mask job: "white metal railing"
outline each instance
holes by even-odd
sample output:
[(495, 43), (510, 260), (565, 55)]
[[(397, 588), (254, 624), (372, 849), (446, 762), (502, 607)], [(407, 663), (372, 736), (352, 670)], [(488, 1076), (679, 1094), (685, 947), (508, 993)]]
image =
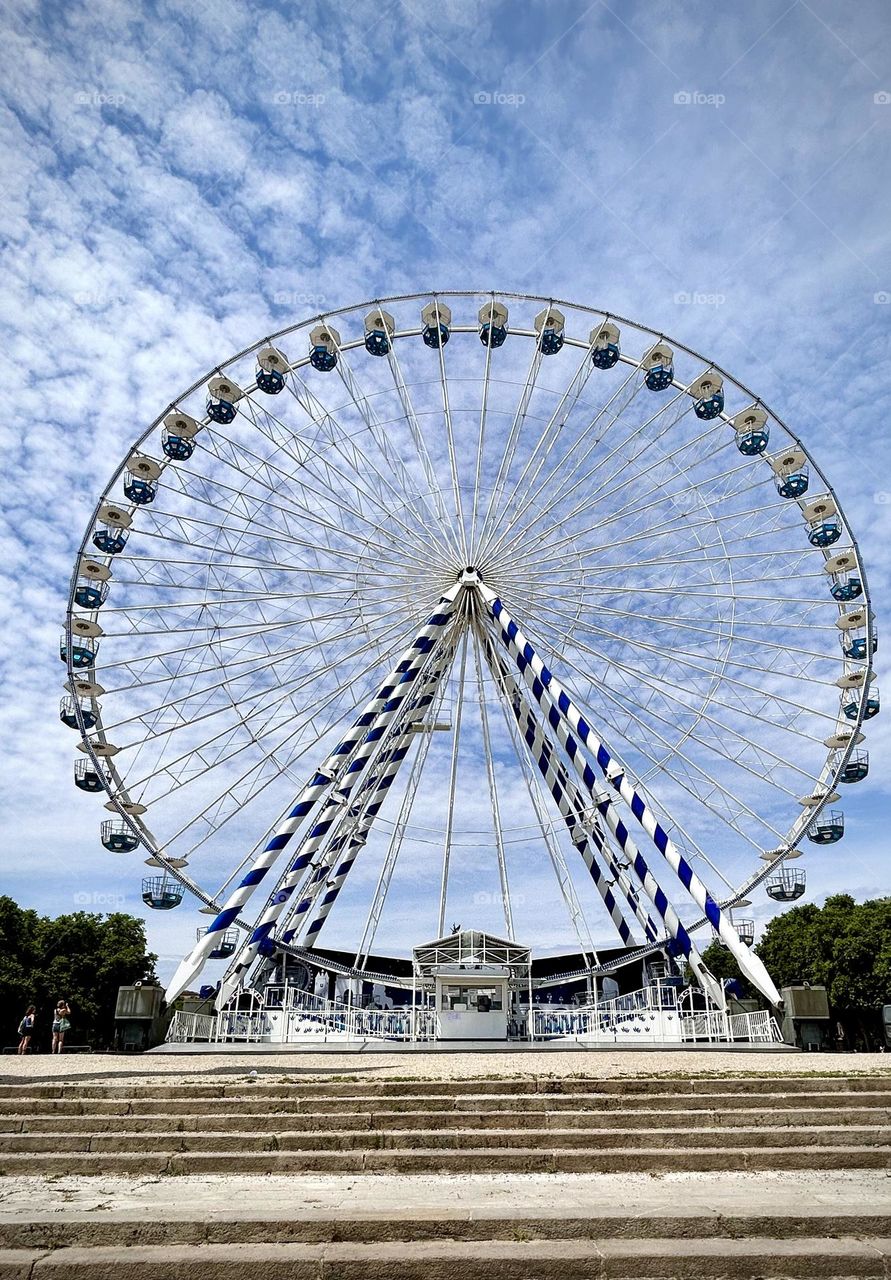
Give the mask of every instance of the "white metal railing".
[(169, 1026), (166, 1039), (170, 1043), (186, 1043), (194, 1041), (202, 1041), (215, 1039), (216, 1016), (198, 1013), (192, 1013), (176, 1011)]
[(311, 991), (287, 983), (285, 984), (271, 984), (265, 987), (261, 998), (264, 1006), (269, 1009), (277, 1008), (296, 1009), (326, 1013), (342, 1012), (352, 1007), (341, 1000), (332, 1000), (318, 995)]
[(728, 1042), (732, 1039), (728, 1022), (728, 1016), (724, 1011), (710, 1010), (689, 1013), (681, 1017), (681, 1033), (683, 1042)]
[(679, 998), (675, 985), (658, 982), (639, 990), (604, 1001), (577, 1007), (553, 1006), (533, 1006), (533, 1028), (536, 1038), (566, 1035), (582, 1038), (608, 1036), (624, 1028), (643, 1030), (647, 1023), (674, 1021), (679, 1009)]
[(364, 1009), (325, 999), (298, 988), (283, 986), (266, 990), (263, 997), (253, 993), (250, 1009), (230, 1009), (213, 1014), (175, 1012), (168, 1030), (167, 1043), (212, 1042), (299, 1041), (304, 1034), (318, 1040), (375, 1038), (405, 1041), (436, 1039), (436, 1010), (425, 1007), (386, 1010)]
[(436, 1039), (436, 1015), (434, 1010), (421, 1007), (389, 1010), (350, 1008), (342, 1007), (334, 1010), (298, 1009), (290, 1010), (282, 1039), (289, 1041), (298, 1040), (302, 1034), (343, 1037), (350, 1039), (377, 1038), (404, 1041)]
[(272, 1023), (268, 1014), (264, 1011), (232, 1011), (224, 1010), (216, 1015), (216, 1027), (214, 1039), (219, 1042), (235, 1041), (242, 1042), (260, 1042), (268, 1039), (272, 1030)]
[(729, 1015), (729, 1020), (731, 1039), (759, 1043), (783, 1043), (782, 1035), (776, 1021), (767, 1009)]
[(435, 1037), (435, 1013), (423, 1007), (416, 1008), (413, 1016), (411, 1008), (384, 1009), (365, 1009), (336, 1000), (330, 1000), (303, 989), (288, 985), (266, 987), (264, 994), (264, 1006), (267, 1010), (282, 1009), (286, 1019), (283, 1035), (284, 1040), (299, 1039), (302, 1034), (319, 1033), (351, 1038), (379, 1038), (400, 1040), (431, 1039)]
[(656, 1041), (663, 1043), (782, 1043), (782, 1037), (774, 1019), (768, 1010), (729, 1014), (713, 1005), (702, 992), (689, 988), (679, 993), (673, 985), (657, 983), (611, 1000), (574, 1008), (559, 1006), (533, 1006), (533, 1030), (535, 1038), (557, 1039), (562, 1038), (609, 1043), (644, 1043)]
[(208, 1014), (176, 1011), (171, 1019), (166, 1038), (167, 1043), (247, 1041), (261, 1041), (267, 1038), (271, 1029), (268, 1016), (262, 1011), (224, 1011), (220, 1013)]
[(373, 1010), (353, 1009), (350, 1014), (350, 1033), (357, 1038), (373, 1037), (406, 1041), (413, 1040), (431, 1040), (436, 1038), (437, 1017), (434, 1009), (419, 1007), (396, 1010)]
[[(680, 992), (673, 985), (659, 982), (605, 1002), (580, 1006), (532, 1005), (533, 1039), (563, 1039), (614, 1044), (679, 1043), (782, 1043), (782, 1037), (772, 1014), (767, 1010), (730, 1014), (715, 1007), (700, 991), (690, 988)], [(319, 1041), (381, 1039), (406, 1042), (435, 1040), (437, 1036), (437, 1010), (424, 1006), (390, 1009), (364, 1009), (329, 1000), (299, 988), (286, 985), (267, 988), (262, 995), (252, 991), (250, 1008), (228, 1009), (216, 1014), (175, 1012), (166, 1037), (169, 1043), (208, 1042), (298, 1042), (305, 1036)], [(525, 1039), (529, 1014), (529, 1007), (520, 1007), (512, 1021)]]

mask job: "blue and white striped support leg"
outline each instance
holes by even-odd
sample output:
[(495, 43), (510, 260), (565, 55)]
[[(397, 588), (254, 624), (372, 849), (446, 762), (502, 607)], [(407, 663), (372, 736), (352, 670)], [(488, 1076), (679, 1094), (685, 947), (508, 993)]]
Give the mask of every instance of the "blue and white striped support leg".
[(373, 793), (373, 797), (356, 832), (349, 840), (344, 854), (331, 879), (327, 881), (318, 912), (306, 929), (303, 945), (311, 948), (318, 939), (318, 935), (360, 851), (365, 845), (370, 830), (402, 763), (410, 748), (412, 735), (408, 732), (401, 735), (376, 778)]
[(630, 945), (634, 940), (619, 904), (612, 892), (610, 881), (602, 872), (596, 860), (595, 851), (600, 854), (624, 897), (643, 927), (646, 940), (651, 943), (658, 938), (658, 929), (640, 902), (637, 891), (615, 858), (605, 838), (585, 811), (583, 798), (571, 781), (530, 709), (521, 700), (509, 673), (503, 669), (496, 674), (503, 677), (510, 692), (507, 701), (532, 758), (556, 803), (574, 846), (580, 854), (604, 902), (623, 943)]
[(459, 583), (440, 599), (436, 610), (402, 656), (386, 682), (365, 707), (344, 738), (301, 792), (294, 804), (192, 951), (180, 964), (167, 990), (167, 998), (170, 1002), (195, 980), (222, 932), (231, 925), (304, 820), (328, 790), (345, 773), (358, 746), (379, 717), (402, 680), (414, 679), (419, 661), (425, 661), (453, 614), (456, 599), (462, 589)]
[[(431, 654), (453, 612), (455, 598), (461, 588), (457, 585), (441, 602), (437, 613), (433, 615), (398, 665), (392, 676), (360, 718), (344, 741), (326, 762), (334, 788), (318, 819), (309, 832), (284, 878), (270, 898), (263, 912), (224, 976), (216, 998), (216, 1008), (223, 1008), (264, 944), (271, 940), (274, 928), (303, 877), (303, 872), (327, 838), (352, 788), (379, 751), (390, 724), (398, 716), (414, 693), (416, 679), (430, 659)], [(344, 787), (336, 786), (343, 779)]]
[[(570, 808), (570, 817), (564, 816), (577, 848), (578, 830), (573, 831), (574, 826), (590, 834), (622, 891), (643, 926), (647, 941), (655, 941), (658, 933), (652, 920), (641, 903), (637, 892), (614, 858), (608, 844), (584, 811), (585, 806), (581, 794), (570, 784), (566, 771), (555, 763), (555, 755), (541, 733), (540, 726), (536, 725), (537, 734), (531, 727), (535, 722), (531, 714), (526, 717), (526, 736), (532, 751), (543, 770), (560, 809)], [(641, 881), (643, 891), (653, 904), (672, 940), (675, 954), (685, 957), (701, 985), (720, 1008), (724, 1005), (723, 990), (706, 968), (688, 933), (618, 818), (612, 811), (612, 804), (607, 797), (604, 817), (616, 819), (613, 834)], [(537, 735), (539, 745), (533, 746)]]
[[(281, 940), (286, 943), (293, 942), (331, 873), (338, 857), (350, 838), (359, 831), (368, 807), (373, 801), (382, 770), (405, 739), (406, 752), (412, 736), (401, 719), (392, 725), (388, 737), (393, 738), (382, 743), (384, 749), (378, 758), (374, 773), (365, 779), (355, 800), (350, 803), (350, 793), (359, 776), (347, 777), (332, 798), (332, 803), (339, 812), (335, 814), (335, 829), (329, 846), (322, 854), (313, 872), (303, 883), (300, 900), (288, 909), (287, 926), (281, 933)], [(423, 684), (407, 710), (407, 718), (413, 718), (429, 706), (440, 678), (451, 662), (454, 654), (454, 646), (450, 645), (442, 660), (424, 676)], [(404, 757), (404, 751), (399, 757), (399, 763)], [(320, 847), (316, 845), (312, 854)]]
[[(424, 687), (410, 705), (407, 721), (394, 726), (395, 738), (378, 760), (374, 774), (364, 782), (354, 805), (349, 806), (350, 822), (346, 831), (336, 835), (319, 866), (304, 888), (304, 894), (292, 912), (292, 919), (280, 936), (286, 944), (294, 941), (324, 886), (327, 890), (322, 901), (322, 910), (307, 931), (304, 945), (312, 945), (369, 833), (374, 821), (410, 747), (413, 735), (408, 724), (431, 705), (438, 685), (454, 658), (454, 646), (450, 646), (444, 658), (424, 679)], [(340, 793), (347, 799), (352, 785), (348, 779)], [(346, 854), (331, 878), (337, 859), (345, 847)]]
[[(773, 1005), (780, 1004), (780, 995), (760, 959), (741, 942), (735, 929), (689, 864), (676, 848), (643, 797), (630, 782), (625, 771), (577, 709), (567, 691), (545, 665), (495, 593), (480, 585), (480, 591), (500, 629), (501, 638), (513, 657), (517, 667), (553, 729), (563, 725), (566, 732), (558, 734), (587, 791), (596, 797), (597, 780), (579, 745), (579, 739), (592, 755), (606, 780), (628, 805), (642, 827), (736, 959), (742, 973)], [(610, 810), (611, 806), (598, 804), (599, 811)], [(565, 726), (578, 733), (578, 739)]]
[[(617, 885), (642, 926), (648, 943), (658, 938), (658, 929), (640, 901), (639, 892), (616, 858), (577, 786), (572, 781), (549, 737), (523, 698), (514, 678), (489, 644), (486, 648), (487, 661), (494, 664), (493, 673), (504, 690), (513, 715), (536, 763), (563, 816), (572, 840), (592, 874), (623, 941), (630, 941), (630, 933), (620, 912), (616, 915), (617, 902), (609, 890), (609, 883), (599, 872), (589, 840), (603, 858)], [(666, 926), (684, 954), (689, 954), (689, 938), (675, 914), (669, 910)]]
[[(640, 881), (642, 888), (662, 920), (672, 940), (675, 953), (685, 957), (701, 986), (721, 1009), (725, 1005), (723, 989), (706, 967), (685, 928), (613, 808), (610, 798), (599, 789), (591, 793), (597, 808)], [(549, 786), (553, 777), (552, 792), (562, 812), (567, 797), (573, 808), (573, 817), (592, 837), (605, 858), (619, 885), (645, 929), (648, 940), (655, 940), (656, 928), (640, 902), (636, 891), (618, 865), (596, 825), (584, 812), (587, 807), (579, 790), (570, 782), (567, 770), (557, 759), (553, 745), (530, 710), (526, 707), (524, 735), (540, 768), (545, 768)], [(565, 724), (559, 723), (553, 731), (564, 749), (570, 736)], [(519, 707), (519, 692), (515, 685)]]

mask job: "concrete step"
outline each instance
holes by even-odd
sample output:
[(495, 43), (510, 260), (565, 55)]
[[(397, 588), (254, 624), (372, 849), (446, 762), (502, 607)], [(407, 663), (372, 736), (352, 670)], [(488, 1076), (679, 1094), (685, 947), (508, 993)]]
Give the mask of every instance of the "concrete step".
[(393, 1111), (424, 1111), (432, 1113), (499, 1111), (613, 1110), (676, 1111), (685, 1113), (692, 1107), (731, 1113), (750, 1108), (754, 1110), (814, 1110), (824, 1106), (847, 1109), (866, 1106), (891, 1108), (891, 1085), (883, 1090), (785, 1093), (753, 1088), (749, 1095), (715, 1090), (692, 1095), (669, 1092), (613, 1097), (596, 1092), (521, 1094), (495, 1094), (468, 1089), (460, 1095), (438, 1093), (437, 1083), (427, 1095), (367, 1093), (338, 1096), (321, 1095), (305, 1099), (284, 1093), (260, 1097), (242, 1088), (241, 1093), (209, 1098), (201, 1091), (176, 1097), (104, 1097), (82, 1094), (79, 1086), (72, 1086), (63, 1097), (20, 1095), (0, 1098), (0, 1116), (36, 1115), (118, 1115), (139, 1114), (190, 1115), (197, 1110), (218, 1110), (222, 1101), (228, 1110), (243, 1114), (314, 1114), (341, 1115), (378, 1108), (385, 1099), (387, 1109)]
[(0, 1277), (50, 1276), (86, 1280), (172, 1280), (200, 1267), (210, 1277), (315, 1280), (493, 1280), (571, 1280), (575, 1277), (689, 1277), (882, 1276), (890, 1274), (891, 1203), (886, 1175), (861, 1171), (832, 1173), (805, 1173), (648, 1174), (402, 1177), (376, 1171), (373, 1176), (253, 1177), (240, 1172), (224, 1177), (58, 1179), (20, 1178), (5, 1185), (0, 1214)]
[(45, 1255), (35, 1250), (0, 1251), (1, 1280), (30, 1280), (41, 1275), (61, 1280), (178, 1280), (195, 1268), (217, 1280), (242, 1280), (247, 1273), (255, 1280), (425, 1280), (490, 1280), (494, 1274), (501, 1280), (589, 1280), (593, 1277), (683, 1278), (732, 1277), (741, 1280), (758, 1277), (884, 1277), (891, 1262), (891, 1240), (846, 1236), (831, 1240), (814, 1238), (785, 1239), (716, 1237), (709, 1239), (648, 1238), (644, 1239), (595, 1238), (582, 1240), (417, 1240), (370, 1244), (344, 1243), (273, 1243), (61, 1248)]
[(305, 1146), (291, 1150), (167, 1151), (61, 1151), (0, 1154), (0, 1174), (7, 1176), (40, 1175), (45, 1177), (115, 1175), (133, 1176), (226, 1173), (278, 1174), (384, 1172), (405, 1174), (428, 1173), (590, 1173), (703, 1171), (820, 1170), (885, 1170), (891, 1168), (891, 1147), (857, 1144), (769, 1146), (761, 1140), (751, 1146), (729, 1146), (721, 1133), (719, 1145), (656, 1145), (645, 1140), (638, 1146), (560, 1146), (551, 1134), (548, 1146), (481, 1146), (478, 1133), (474, 1145), (439, 1147), (381, 1147), (370, 1149), (307, 1150)]
[(445, 1238), (462, 1240), (754, 1236), (891, 1236), (891, 1183), (883, 1171), (806, 1172), (667, 1173), (655, 1179), (649, 1173), (516, 1175), (479, 1174), (402, 1176), (379, 1173), (359, 1177), (318, 1174), (301, 1177), (234, 1174), (131, 1179), (123, 1177), (41, 1179), (32, 1175), (6, 1181), (0, 1201), (0, 1248), (48, 1249), (66, 1246), (185, 1243), (354, 1242)]
[(865, 1126), (879, 1128), (891, 1125), (891, 1107), (751, 1110), (746, 1106), (737, 1111), (696, 1109), (691, 1111), (615, 1110), (496, 1110), (433, 1112), (421, 1110), (364, 1110), (340, 1114), (291, 1111), (239, 1111), (233, 1103), (231, 1110), (188, 1114), (168, 1113), (159, 1106), (158, 1113), (111, 1115), (12, 1114), (0, 1117), (0, 1134), (40, 1133), (97, 1134), (107, 1133), (136, 1135), (175, 1132), (279, 1132), (295, 1126), (304, 1132), (328, 1132), (335, 1126), (340, 1132), (387, 1129), (428, 1129), (435, 1113), (435, 1127), (441, 1131), (464, 1128), (471, 1123), (477, 1128), (652, 1129), (762, 1128), (769, 1132), (783, 1128), (810, 1129), (814, 1127)]
[(774, 1076), (760, 1072), (747, 1077), (731, 1078), (668, 1076), (603, 1080), (595, 1076), (476, 1079), (449, 1080), (399, 1079), (361, 1081), (352, 1076), (312, 1081), (297, 1081), (285, 1077), (281, 1071), (266, 1071), (250, 1080), (244, 1071), (231, 1080), (215, 1083), (199, 1082), (186, 1084), (46, 1082), (27, 1081), (0, 1084), (0, 1098), (62, 1099), (75, 1092), (79, 1098), (116, 1099), (220, 1098), (244, 1095), (248, 1090), (254, 1098), (385, 1097), (395, 1095), (426, 1098), (431, 1093), (444, 1097), (491, 1094), (513, 1097), (540, 1094), (596, 1094), (603, 1097), (660, 1095), (741, 1094), (851, 1093), (872, 1092), (891, 1093), (891, 1075), (835, 1076), (822, 1075)]
[(887, 1169), (891, 1166), (891, 1079), (846, 1077), (839, 1078), (647, 1080), (470, 1080), (443, 1082), (391, 1080), (377, 1084), (337, 1081), (252, 1083), (244, 1079), (216, 1084), (150, 1086), (88, 1085), (4, 1086), (0, 1098), (0, 1174), (62, 1176), (230, 1174), (395, 1173), (663, 1172), (667, 1171)]
[(841, 1221), (837, 1214), (734, 1216), (726, 1214), (669, 1216), (546, 1215), (520, 1211), (513, 1214), (449, 1216), (443, 1213), (377, 1216), (360, 1213), (355, 1217), (307, 1216), (305, 1210), (299, 1215), (213, 1219), (202, 1217), (175, 1218), (164, 1214), (163, 1220), (110, 1214), (92, 1215), (69, 1210), (61, 1221), (59, 1216), (0, 1223), (0, 1250), (28, 1250), (40, 1252), (66, 1248), (131, 1248), (135, 1246), (232, 1244), (337, 1243), (371, 1244), (398, 1241), (446, 1240), (481, 1241), (647, 1239), (783, 1238), (793, 1239), (886, 1237), (891, 1234), (891, 1211), (846, 1214)]
[[(460, 1129), (368, 1129), (359, 1131), (311, 1133), (283, 1128), (267, 1133), (184, 1131), (157, 1132), (146, 1135), (128, 1133), (72, 1134), (68, 1132), (0, 1135), (0, 1156), (13, 1154), (133, 1152), (170, 1155), (182, 1152), (210, 1153), (291, 1151), (302, 1152), (390, 1149), (409, 1150), (513, 1149), (538, 1150), (570, 1150), (588, 1149), (633, 1151), (640, 1147), (684, 1149), (722, 1146), (729, 1149), (756, 1147), (765, 1135), (752, 1128), (646, 1129), (481, 1128), (474, 1126)], [(891, 1157), (891, 1128), (870, 1126), (814, 1126), (805, 1135), (797, 1128), (774, 1128), (768, 1137), (772, 1149), (849, 1146), (882, 1148)]]

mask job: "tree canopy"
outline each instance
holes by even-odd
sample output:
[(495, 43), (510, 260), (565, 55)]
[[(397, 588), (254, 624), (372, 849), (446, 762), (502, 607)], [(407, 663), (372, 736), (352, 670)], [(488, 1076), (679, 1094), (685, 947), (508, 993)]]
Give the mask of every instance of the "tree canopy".
[(81, 911), (50, 918), (20, 907), (9, 896), (0, 896), (0, 1005), (3, 1021), (3, 1045), (16, 1043), (16, 1028), (28, 1004), (38, 1006), (34, 1043), (43, 1048), (49, 1043), (53, 1009), (58, 999), (67, 998), (72, 1010), (70, 1042), (88, 1042), (100, 1047), (112, 1043), (117, 987), (141, 980), (154, 980), (155, 955), (148, 953), (144, 922), (125, 913), (100, 914)]
[[(826, 986), (833, 1015), (851, 1027), (871, 1023), (878, 1008), (891, 1001), (891, 898), (880, 898), (858, 903), (848, 894), (829, 896), (822, 908), (810, 903), (795, 907), (771, 919), (755, 949), (779, 988), (802, 981)], [(729, 951), (715, 943), (704, 952), (704, 960), (716, 977), (738, 977), (743, 988), (747, 987)]]

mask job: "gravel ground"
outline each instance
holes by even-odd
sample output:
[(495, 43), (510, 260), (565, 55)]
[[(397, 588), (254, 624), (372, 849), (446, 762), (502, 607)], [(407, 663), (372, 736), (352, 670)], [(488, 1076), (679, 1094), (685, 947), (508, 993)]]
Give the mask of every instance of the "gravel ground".
[(891, 1054), (845, 1054), (761, 1053), (726, 1051), (533, 1051), (513, 1052), (401, 1052), (368, 1054), (328, 1052), (310, 1053), (228, 1053), (176, 1055), (42, 1055), (0, 1058), (0, 1082), (7, 1084), (34, 1081), (140, 1081), (174, 1084), (255, 1075), (278, 1080), (339, 1077), (360, 1081), (395, 1079), (451, 1079), (585, 1076), (590, 1078), (724, 1076), (891, 1075)]

